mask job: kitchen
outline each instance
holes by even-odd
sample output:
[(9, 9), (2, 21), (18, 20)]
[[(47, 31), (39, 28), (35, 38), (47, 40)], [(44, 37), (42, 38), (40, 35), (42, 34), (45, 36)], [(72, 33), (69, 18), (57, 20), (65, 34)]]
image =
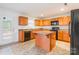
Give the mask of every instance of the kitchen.
[[(1, 51), (1, 54), (22, 54), (23, 56), (24, 54), (29, 55), (30, 54), (30, 55), (33, 54), (33, 55), (35, 54), (35, 55), (42, 55), (43, 54), (43, 55), (49, 54), (49, 55), (70, 55), (70, 43), (71, 43), (71, 40), (70, 40), (71, 39), (71, 31), (70, 31), (70, 28), (71, 28), (71, 23), (72, 21), (71, 21), (71, 13), (69, 12), (74, 9), (73, 8), (75, 9), (79, 7), (73, 7), (74, 5), (77, 6), (78, 4), (71, 4), (70, 2), (68, 5), (67, 3), (43, 4), (43, 3), (42, 4), (31, 4), (31, 3), (30, 4), (17, 4), (16, 2), (15, 4), (4, 4), (4, 3), (3, 4), (0, 4), (1, 6), (0, 6), (0, 12), (1, 14), (0, 15), (2, 16), (0, 18), (1, 20), (0, 20), (2, 23), (0, 23), (0, 28), (1, 28), (0, 34), (2, 35), (0, 37), (1, 39), (0, 39), (0, 44), (2, 49), (0, 51)], [(71, 7), (71, 9), (68, 10), (66, 9), (65, 11), (64, 9), (60, 9), (60, 10), (58, 10), (59, 8), (57, 6), (59, 6), (60, 5), (60, 7), (65, 7), (66, 8), (68, 7), (68, 8)], [(4, 22), (7, 24), (6, 22), (7, 21), (9, 25), (8, 26), (7, 28), (6, 25), (1, 25), (4, 24)], [(58, 9), (54, 9), (56, 6)], [(26, 8), (23, 7), (23, 6), (26, 6)], [(12, 8), (11, 6), (13, 6)], [(32, 9), (34, 9), (33, 11)], [(27, 10), (27, 12), (25, 12)], [(47, 11), (49, 11), (48, 13)], [(30, 13), (30, 15), (28, 13)], [(9, 29), (8, 27), (10, 27)], [(8, 30), (6, 30), (8, 28)], [(6, 48), (8, 46), (8, 48)], [(11, 6), (8, 5), (11, 5)], [(29, 9), (28, 6), (29, 6)], [(2, 30), (5, 29), (5, 30)], [(6, 51), (9, 50), (9, 51)], [(48, 6), (46, 7), (46, 6)], [(68, 7), (68, 6), (70, 6)], [(55, 12), (55, 11), (57, 11)], [(29, 12), (27, 13), (27, 12)], [(51, 14), (51, 13), (53, 13)], [(39, 7), (38, 7), (39, 6)], [(15, 9), (15, 10), (14, 9)], [(22, 11), (22, 12), (21, 12)], [(9, 21), (9, 22), (8, 21)], [(10, 22), (11, 22), (11, 23)], [(10, 23), (10, 24), (9, 24)], [(6, 37), (5, 37), (6, 36)], [(7, 37), (8, 36), (8, 37)], [(10, 45), (10, 46), (9, 45)], [(29, 51), (29, 52), (28, 52)]]
[[(45, 50), (47, 51), (51, 51), (56, 45), (56, 40), (57, 40), (69, 43), (70, 41), (70, 36), (69, 29), (67, 27), (70, 27), (69, 26), (71, 21), (71, 17), (69, 16), (60, 16), (62, 17), (53, 18), (45, 19), (43, 18), (39, 19), (35, 19), (34, 21), (34, 25), (39, 27), (41, 28), (29, 29), (20, 29), (19, 31), (19, 35), (18, 33), (19, 37), (19, 41), (22, 42), (23, 42), (36, 39), (35, 42), (36, 46), (40, 47)], [(28, 24), (28, 17), (24, 17), (20, 16), (19, 19), (20, 26), (25, 26), (23, 25)], [(45, 27), (48, 26), (49, 28), (49, 25), (51, 29), (42, 28), (45, 26)], [(66, 29), (62, 28), (64, 29), (59, 29), (62, 27), (66, 27), (67, 28)], [(22, 23), (25, 22), (26, 21), (26, 23)], [(51, 31), (52, 34), (50, 34)], [(53, 41), (51, 41), (52, 38)], [(23, 20), (25, 21), (20, 21)], [(43, 38), (39, 38), (42, 37), (43, 37)], [(44, 37), (43, 35), (44, 33)], [(46, 40), (47, 38), (47, 42)], [(45, 40), (44, 38), (45, 37)], [(51, 40), (48, 40), (49, 39)]]

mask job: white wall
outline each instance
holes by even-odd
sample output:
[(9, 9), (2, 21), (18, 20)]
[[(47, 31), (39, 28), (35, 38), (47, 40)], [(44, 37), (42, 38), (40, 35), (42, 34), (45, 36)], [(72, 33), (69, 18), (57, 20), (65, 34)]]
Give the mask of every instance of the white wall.
[[(0, 8), (0, 45), (6, 44), (9, 43), (18, 41), (18, 16), (23, 15), (15, 12), (13, 12), (9, 11), (11, 10), (2, 9)], [(11, 31), (6, 31), (8, 32), (3, 31), (2, 25), (1, 22), (4, 20), (3, 17), (6, 17), (6, 20), (10, 20), (12, 24)]]

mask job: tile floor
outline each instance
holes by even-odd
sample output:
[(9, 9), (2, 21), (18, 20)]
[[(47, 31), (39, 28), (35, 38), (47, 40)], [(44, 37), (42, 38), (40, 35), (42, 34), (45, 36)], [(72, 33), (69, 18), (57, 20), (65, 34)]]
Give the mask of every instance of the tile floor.
[(18, 42), (14, 44), (11, 44), (0, 46), (0, 55), (69, 55), (70, 53), (70, 43), (59, 41), (56, 42), (56, 47), (50, 52), (49, 53), (44, 51), (45, 50), (38, 49), (40, 48), (35, 47), (35, 41), (34, 40), (30, 40), (32, 41), (28, 41), (23, 43), (18, 43)]

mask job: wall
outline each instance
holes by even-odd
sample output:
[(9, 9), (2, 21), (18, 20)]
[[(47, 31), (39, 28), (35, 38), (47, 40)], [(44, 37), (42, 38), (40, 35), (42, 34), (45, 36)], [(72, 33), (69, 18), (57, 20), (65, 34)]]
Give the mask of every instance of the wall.
[[(12, 12), (12, 11), (0, 8), (0, 41), (0, 45), (7, 44), (13, 42), (17, 42), (18, 40), (18, 16), (21, 15), (23, 15), (15, 12)], [(6, 20), (10, 20), (11, 22), (11, 30), (9, 31), (4, 31), (3, 27), (2, 26), (3, 24), (1, 22), (4, 20), (3, 17), (6, 17)]]

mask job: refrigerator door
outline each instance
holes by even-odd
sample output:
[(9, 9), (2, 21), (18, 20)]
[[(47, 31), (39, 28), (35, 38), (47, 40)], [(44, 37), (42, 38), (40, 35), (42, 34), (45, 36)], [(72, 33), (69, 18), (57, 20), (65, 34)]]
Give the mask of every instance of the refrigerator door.
[(78, 55), (79, 53), (79, 9), (75, 10), (72, 10), (71, 13), (71, 21), (72, 19), (71, 26), (71, 54), (75, 54)]

